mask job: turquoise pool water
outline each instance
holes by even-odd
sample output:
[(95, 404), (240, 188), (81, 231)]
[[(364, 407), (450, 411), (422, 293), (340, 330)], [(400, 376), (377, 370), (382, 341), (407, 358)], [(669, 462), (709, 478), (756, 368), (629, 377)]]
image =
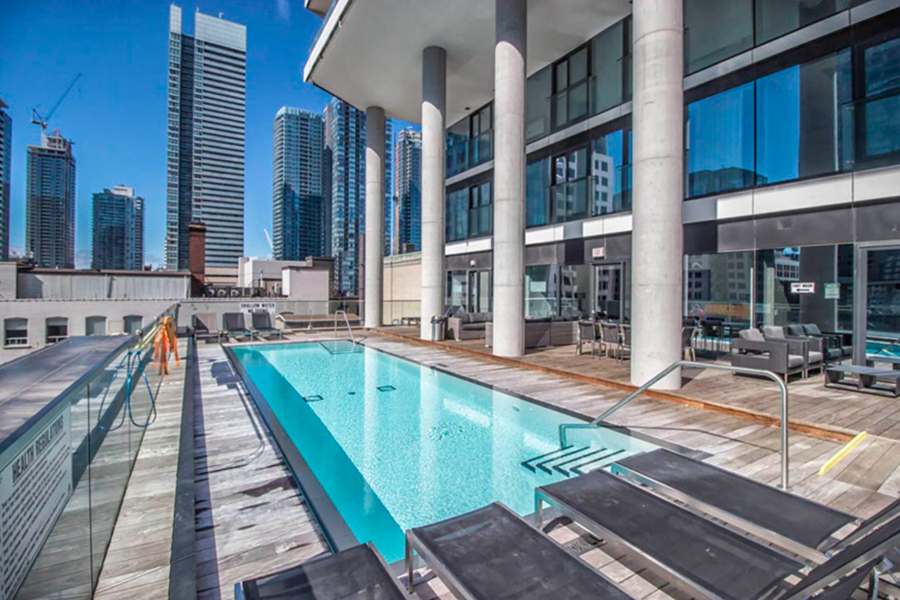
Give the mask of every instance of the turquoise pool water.
[(896, 357), (900, 356), (900, 346), (895, 345), (882, 342), (875, 342), (867, 341), (866, 348), (866, 354), (878, 354)]
[[(389, 562), (403, 559), (403, 532), (407, 529), (452, 517), (499, 500), (524, 516), (534, 511), (534, 488), (566, 477), (562, 474), (533, 473), (520, 462), (558, 448), (558, 425), (579, 420), (512, 396), (369, 348), (357, 347), (358, 353), (333, 353), (318, 343), (233, 348), (236, 356), (360, 543), (373, 541)], [(569, 442), (609, 449), (600, 456), (616, 452), (606, 462), (655, 447), (648, 443), (607, 429), (575, 430)]]

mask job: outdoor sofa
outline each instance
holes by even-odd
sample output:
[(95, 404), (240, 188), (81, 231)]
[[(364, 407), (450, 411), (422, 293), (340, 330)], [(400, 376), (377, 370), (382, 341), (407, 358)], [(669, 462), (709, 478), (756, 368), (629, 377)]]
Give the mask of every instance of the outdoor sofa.
[(807, 366), (803, 351), (804, 347), (802, 342), (778, 341), (770, 339), (766, 339), (758, 329), (747, 329), (739, 332), (738, 339), (732, 340), (732, 348), (731, 361), (733, 366), (738, 367), (770, 371), (780, 376), (786, 380), (791, 376), (796, 374), (805, 375)]
[(457, 311), (447, 319), (447, 336), (452, 339), (458, 341), (484, 338), (487, 326), (493, 319), (493, 314), (490, 312), (473, 312)]

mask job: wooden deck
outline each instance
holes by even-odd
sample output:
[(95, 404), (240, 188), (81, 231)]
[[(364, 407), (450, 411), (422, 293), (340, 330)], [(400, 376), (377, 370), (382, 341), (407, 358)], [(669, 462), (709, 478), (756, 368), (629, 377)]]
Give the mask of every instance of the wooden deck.
[[(199, 595), (203, 598), (231, 598), (236, 581), (276, 572), (328, 551), (323, 537), (260, 416), (218, 344), (201, 344), (198, 348), (198, 371), (194, 388), (195, 410), (196, 557)], [(758, 421), (665, 400), (641, 397), (614, 415), (612, 421), (652, 436), (711, 454), (709, 461), (765, 483), (777, 483), (779, 476), (779, 429)], [(790, 449), (792, 486), (796, 493), (862, 516), (870, 515), (900, 494), (900, 446), (892, 437), (871, 436), (823, 478), (816, 475), (820, 465), (842, 445), (830, 439), (792, 432)], [(537, 370), (531, 365), (500, 364), (479, 353), (462, 353), (448, 346), (425, 345), (370, 331), (364, 343), (423, 364), (456, 373), (491, 386), (592, 417), (624, 397), (623, 387)], [(551, 535), (638, 597), (659, 600), (684, 597), (667, 589), (671, 586), (647, 573), (575, 526), (557, 527)], [(571, 347), (527, 355), (525, 360), (590, 373), (602, 365), (604, 376), (626, 373), (627, 363), (575, 357)], [(423, 599), (452, 597), (440, 581), (432, 578), (416, 585), (417, 595)], [(125, 534), (127, 525), (118, 524), (114, 540), (131, 540), (116, 551), (140, 555), (140, 545), (153, 542), (139, 535), (118, 536), (120, 526)], [(748, 379), (705, 382), (699, 376), (688, 386), (740, 384), (750, 397), (765, 385)], [(167, 443), (164, 431), (151, 438), (150, 428), (140, 455), (154, 456)], [(167, 588), (135, 585), (133, 598), (165, 598)], [(104, 569), (104, 576), (126, 581), (125, 559)], [(291, 340), (312, 340), (332, 337), (330, 333), (290, 335)], [(171, 534), (161, 522), (152, 535), (162, 537)]]
[[(861, 431), (900, 442), (900, 399), (829, 388), (825, 388), (823, 376), (817, 374), (805, 379), (792, 378), (789, 385), (790, 397), (790, 420), (797, 430), (829, 436), (839, 441), (848, 439)], [(768, 423), (780, 420), (780, 393), (772, 382), (715, 371), (684, 370), (684, 387), (677, 393), (669, 395), (672, 400), (702, 404), (711, 409), (734, 410), (744, 412), (748, 418), (767, 417)], [(525, 367), (565, 374), (630, 389), (630, 361), (586, 355), (576, 356), (574, 346), (528, 350), (525, 356), (511, 361)], [(491, 349), (485, 347), (483, 340), (441, 342), (448, 348), (486, 356), (492, 360)], [(418, 329), (406, 327), (393, 327), (381, 330), (388, 335), (398, 335), (408, 339), (418, 337)], [(725, 355), (716, 360), (701, 358), (701, 362), (730, 363)]]

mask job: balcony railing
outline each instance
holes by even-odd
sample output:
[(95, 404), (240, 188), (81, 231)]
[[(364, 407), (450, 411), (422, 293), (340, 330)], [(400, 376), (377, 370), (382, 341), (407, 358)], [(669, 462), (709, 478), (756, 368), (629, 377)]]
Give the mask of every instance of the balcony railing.
[(491, 236), (493, 230), (492, 223), (493, 205), (489, 204), (467, 209), (455, 215), (448, 215), (446, 237), (446, 242), (452, 242), (481, 237)]
[(138, 335), (122, 337), (122, 344), (101, 358), (56, 398), (48, 398), (47, 404), (30, 420), (0, 441), (0, 474), (19, 472), (8, 479), (3, 502), (14, 510), (17, 496), (23, 508), (9, 524), (21, 532), (12, 548), (2, 547), (16, 555), (7, 557), (18, 561), (17, 569), (3, 584), (8, 597), (46, 597), (91, 598), (96, 588), (131, 471), (146, 429), (155, 418), (155, 400), (163, 378), (152, 365), (154, 336), (163, 317), (177, 318), (178, 305), (174, 304)]

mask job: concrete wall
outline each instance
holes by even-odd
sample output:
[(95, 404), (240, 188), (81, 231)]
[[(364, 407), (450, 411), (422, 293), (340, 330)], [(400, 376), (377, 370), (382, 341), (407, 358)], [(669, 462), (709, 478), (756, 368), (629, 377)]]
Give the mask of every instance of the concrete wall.
[(383, 277), (384, 286), (383, 309), (383, 323), (387, 325), (394, 324), (404, 317), (419, 317), (422, 287), (421, 252), (388, 257), (384, 258)]
[[(174, 303), (168, 300), (18, 300), (12, 301), (0, 302), (0, 327), (2, 327), (0, 342), (0, 364), (25, 354), (46, 346), (46, 319), (56, 317), (66, 317), (68, 321), (68, 336), (85, 335), (85, 324), (88, 317), (106, 316), (106, 331), (109, 335), (124, 333), (124, 316), (142, 316), (144, 326), (148, 325), (161, 313)], [(28, 345), (9, 348), (1, 346), (5, 343), (6, 319), (23, 318), (28, 320)]]
[(327, 302), (330, 297), (330, 269), (320, 268), (294, 267), (284, 267), (281, 272), (282, 282), (282, 292), (289, 300), (295, 300), (321, 302)]
[(23, 270), (18, 272), (17, 299), (63, 300), (122, 299), (148, 299), (177, 300), (189, 297), (190, 289), (190, 273), (166, 274), (152, 272), (130, 273), (101, 273), (86, 271), (64, 271)]

